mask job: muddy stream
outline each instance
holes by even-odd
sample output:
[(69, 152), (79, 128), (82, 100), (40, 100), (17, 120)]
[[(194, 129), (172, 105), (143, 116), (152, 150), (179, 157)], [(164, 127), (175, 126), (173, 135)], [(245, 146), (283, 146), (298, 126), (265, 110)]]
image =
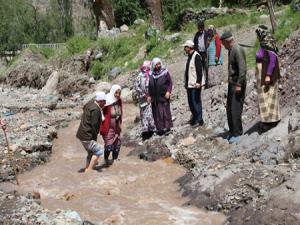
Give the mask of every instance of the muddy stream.
[[(65, 209), (69, 209), (77, 211), (83, 220), (88, 220), (96, 224), (155, 225), (221, 225), (225, 220), (225, 216), (215, 212), (210, 212), (191, 206), (184, 206), (189, 199), (182, 197), (178, 184), (176, 180), (185, 174), (185, 169), (171, 162), (171, 160), (161, 160), (154, 162), (147, 162), (134, 157), (126, 156), (132, 149), (124, 147), (121, 148), (120, 160), (116, 162), (108, 168), (103, 168), (103, 158), (100, 159), (98, 169), (87, 174), (77, 172), (85, 165), (86, 153), (80, 142), (76, 139), (75, 134), (78, 127), (79, 121), (73, 121), (69, 126), (58, 131), (58, 137), (54, 142), (52, 155), (49, 162), (19, 176), (20, 186), (15, 186), (11, 183), (6, 183), (0, 184), (1, 189), (14, 190), (26, 194), (34, 191), (40, 193), (42, 206), (50, 210)], [(132, 123), (139, 110), (131, 105), (126, 105), (124, 110), (125, 114), (124, 123), (126, 133), (126, 125)], [(101, 136), (97, 139), (102, 141)]]

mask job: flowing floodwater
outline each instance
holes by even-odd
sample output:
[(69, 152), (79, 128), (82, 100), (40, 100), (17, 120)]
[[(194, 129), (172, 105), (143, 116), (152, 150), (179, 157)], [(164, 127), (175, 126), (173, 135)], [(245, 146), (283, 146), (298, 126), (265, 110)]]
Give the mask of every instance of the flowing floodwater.
[[(120, 158), (121, 159), (108, 168), (100, 168), (104, 160), (100, 160), (99, 169), (87, 174), (79, 173), (78, 170), (84, 167), (86, 153), (80, 142), (74, 137), (78, 127), (79, 121), (71, 122), (69, 126), (58, 131), (58, 139), (54, 140), (53, 151), (51, 158), (49, 162), (19, 176), (20, 186), (11, 186), (11, 183), (1, 184), (2, 188), (9, 189), (15, 189), (22, 193), (26, 193), (35, 191), (40, 193), (42, 205), (46, 208), (51, 210), (62, 209), (69, 209), (77, 211), (82, 218), (97, 224), (152, 225), (220, 225), (225, 221), (225, 217), (221, 214), (213, 212), (208, 212), (192, 206), (183, 206), (190, 199), (182, 197), (176, 180), (185, 174), (185, 169), (175, 164), (161, 160), (154, 162), (147, 162), (134, 157), (126, 156), (131, 149), (123, 147), (121, 151)], [(132, 123), (137, 111), (126, 105), (124, 124)]]

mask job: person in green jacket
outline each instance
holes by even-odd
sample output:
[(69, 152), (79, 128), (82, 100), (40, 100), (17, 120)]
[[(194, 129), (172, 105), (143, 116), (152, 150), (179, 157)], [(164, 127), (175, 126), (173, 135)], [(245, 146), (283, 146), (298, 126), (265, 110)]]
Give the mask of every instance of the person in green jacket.
[(95, 98), (89, 101), (83, 108), (83, 113), (80, 125), (77, 132), (76, 136), (81, 142), (85, 149), (86, 149), (87, 153), (85, 172), (89, 172), (95, 167), (100, 156), (103, 155), (103, 149), (101, 149), (100, 145), (97, 141), (97, 136), (99, 132), (101, 123), (102, 123), (103, 119), (102, 120), (103, 115), (102, 110), (106, 103), (106, 94), (103, 92), (97, 92)]
[(230, 135), (228, 136), (228, 140), (230, 144), (237, 142), (239, 138), (243, 133), (242, 120), (242, 113), (246, 90), (246, 76), (247, 72), (246, 57), (244, 49), (237, 43), (235, 41), (231, 32), (226, 32), (222, 34), (220, 39), (226, 50), (228, 50), (228, 87), (227, 102), (226, 109)]

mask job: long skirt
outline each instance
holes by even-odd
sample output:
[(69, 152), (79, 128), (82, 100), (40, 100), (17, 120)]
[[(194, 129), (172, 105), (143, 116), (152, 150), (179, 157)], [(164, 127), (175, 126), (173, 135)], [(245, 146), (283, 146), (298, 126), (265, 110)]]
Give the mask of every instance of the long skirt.
[(173, 126), (171, 113), (170, 106), (170, 102), (168, 101), (164, 101), (166, 102), (157, 102), (152, 104), (153, 117), (155, 122), (156, 128), (158, 131), (162, 131), (166, 129), (170, 129)]
[(224, 82), (223, 71), (223, 65), (210, 65), (208, 69), (208, 86), (210, 87), (214, 86), (219, 85), (223, 82)]
[(121, 146), (120, 131), (120, 122), (113, 118), (111, 118), (109, 132), (108, 130), (108, 134), (103, 136), (104, 141), (105, 145), (104, 158), (107, 161), (110, 154), (111, 151), (112, 153), (113, 159), (117, 159), (118, 157)]
[(256, 73), (257, 83), (257, 90), (258, 96), (259, 110), (261, 118), (261, 122), (266, 123), (271, 123), (280, 121), (281, 116), (280, 115), (279, 98), (278, 83), (278, 79), (274, 84), (270, 85), (261, 85), (261, 77), (262, 65), (261, 63), (257, 63)]
[(140, 112), (141, 122), (142, 132), (147, 132), (154, 131), (156, 129), (154, 119), (153, 117), (151, 104), (149, 104), (143, 107), (140, 106)]

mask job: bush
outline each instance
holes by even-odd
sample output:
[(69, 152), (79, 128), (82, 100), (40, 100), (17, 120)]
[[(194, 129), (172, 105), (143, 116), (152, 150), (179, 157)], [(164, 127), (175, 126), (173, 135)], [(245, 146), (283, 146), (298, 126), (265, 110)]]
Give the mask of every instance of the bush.
[(283, 17), (283, 18), (280, 19), (278, 28), (277, 29), (275, 33), (276, 40), (280, 43), (284, 41), (292, 32), (298, 29), (299, 29), (300, 13), (300, 12), (294, 12), (289, 8), (288, 8), (285, 13)]
[(76, 36), (74, 37), (73, 37), (67, 41), (67, 49), (69, 54), (71, 54), (71, 55), (80, 53), (87, 49), (91, 47), (92, 43), (92, 42), (89, 38), (85, 37), (80, 37)]
[(131, 25), (133, 24), (134, 20), (136, 20), (138, 18), (143, 18), (145, 14), (145, 11), (141, 6), (139, 2), (140, 1), (132, 0), (115, 0), (113, 1), (114, 5), (114, 13), (117, 26), (120, 26), (124, 24)]

